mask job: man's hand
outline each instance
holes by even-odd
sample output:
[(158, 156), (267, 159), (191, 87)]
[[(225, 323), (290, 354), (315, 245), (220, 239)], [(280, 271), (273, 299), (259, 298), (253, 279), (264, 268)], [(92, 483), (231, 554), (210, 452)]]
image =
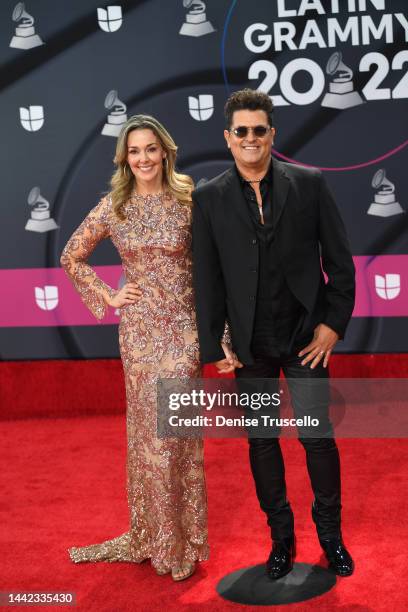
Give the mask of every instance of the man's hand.
[(218, 373), (223, 374), (233, 372), (237, 368), (242, 368), (243, 364), (239, 361), (235, 353), (231, 349), (228, 345), (222, 342), (221, 345), (225, 354), (225, 358), (215, 362), (213, 364), (217, 369)]
[(339, 335), (333, 330), (325, 324), (321, 323), (314, 329), (314, 336), (311, 342), (297, 354), (300, 357), (307, 355), (300, 365), (305, 365), (311, 361), (310, 367), (314, 369), (324, 356), (323, 367), (327, 367), (331, 354), (332, 350), (339, 339)]

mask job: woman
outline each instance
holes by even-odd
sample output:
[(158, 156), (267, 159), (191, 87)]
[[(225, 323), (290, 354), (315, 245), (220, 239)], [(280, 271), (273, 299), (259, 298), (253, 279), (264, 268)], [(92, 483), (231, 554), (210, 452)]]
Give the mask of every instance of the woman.
[[(69, 549), (73, 562), (96, 561), (124, 561), (140, 563), (148, 557), (159, 575), (171, 572), (174, 581), (183, 580), (194, 573), (195, 562), (208, 559), (206, 494), (203, 467), (203, 440), (192, 439), (156, 438), (156, 383), (159, 378), (200, 376), (199, 352), (194, 311), (191, 272), (191, 192), (194, 184), (190, 178), (175, 171), (177, 147), (169, 134), (157, 120), (149, 116), (137, 115), (130, 118), (124, 126), (118, 139), (115, 158), (116, 169), (111, 181), (112, 190), (89, 214), (69, 240), (62, 253), (61, 264), (88, 307), (98, 319), (102, 319), (108, 306), (120, 309), (119, 342), (125, 377), (127, 401), (127, 486), (130, 515), (130, 531), (100, 544)], [(85, 261), (101, 240), (109, 237), (120, 254), (127, 282), (121, 290), (115, 291), (104, 283)]]

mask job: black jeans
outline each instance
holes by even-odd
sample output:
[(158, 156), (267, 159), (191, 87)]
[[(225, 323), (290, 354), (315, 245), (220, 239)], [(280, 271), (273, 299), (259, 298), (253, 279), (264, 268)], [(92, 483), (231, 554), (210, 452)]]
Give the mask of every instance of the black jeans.
[[(329, 402), (329, 391), (328, 370), (322, 366), (322, 362), (312, 370), (309, 363), (303, 367), (296, 353), (288, 356), (272, 357), (261, 356), (255, 357), (255, 363), (236, 370), (240, 391), (243, 387), (250, 388), (250, 382), (242, 379), (270, 379), (271, 388), (277, 390), (280, 371), (282, 369), (288, 384), (295, 418), (299, 418), (310, 413), (311, 418), (318, 417), (320, 425), (316, 433), (318, 437), (302, 437), (300, 432), (299, 440), (305, 449), (307, 468), (315, 498), (312, 509), (312, 516), (320, 539), (326, 539), (340, 536), (341, 495), (340, 464), (339, 455), (328, 414)], [(285, 468), (277, 431), (276, 437), (248, 437), (250, 464), (261, 509), (266, 513), (273, 540), (277, 541), (292, 536), (294, 532), (294, 522), (293, 513), (286, 495)]]

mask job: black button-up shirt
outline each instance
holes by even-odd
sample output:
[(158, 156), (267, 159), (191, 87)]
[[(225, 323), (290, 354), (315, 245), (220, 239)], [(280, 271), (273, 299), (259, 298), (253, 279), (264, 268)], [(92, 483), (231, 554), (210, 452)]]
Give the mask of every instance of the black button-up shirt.
[(242, 187), (244, 195), (259, 243), (259, 270), (253, 270), (258, 273), (258, 290), (256, 298), (256, 308), (252, 342), (252, 350), (255, 356), (259, 355), (275, 357), (291, 352), (297, 334), (303, 322), (306, 311), (290, 290), (285, 279), (275, 246), (274, 241), (273, 204), (272, 198), (273, 190), (273, 170), (271, 161), (268, 171), (259, 184), (262, 198), (262, 209), (264, 224), (262, 222), (255, 192), (251, 184), (242, 177), (236, 168)]

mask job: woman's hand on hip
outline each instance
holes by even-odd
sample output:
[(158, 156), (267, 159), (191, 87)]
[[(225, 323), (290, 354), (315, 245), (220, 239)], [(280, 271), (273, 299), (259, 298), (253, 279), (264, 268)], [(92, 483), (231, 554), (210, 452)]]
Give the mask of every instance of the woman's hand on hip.
[(116, 294), (109, 302), (109, 306), (111, 306), (115, 308), (119, 308), (125, 305), (134, 303), (142, 296), (142, 292), (136, 283), (126, 283)]

